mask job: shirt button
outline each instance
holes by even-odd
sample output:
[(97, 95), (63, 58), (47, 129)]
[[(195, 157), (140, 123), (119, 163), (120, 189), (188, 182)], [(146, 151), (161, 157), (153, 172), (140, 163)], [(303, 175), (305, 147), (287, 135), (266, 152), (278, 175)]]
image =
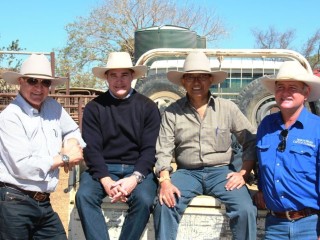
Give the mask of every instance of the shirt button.
[(280, 164), (278, 163), (275, 165), (280, 166)]
[(276, 182), (279, 182), (279, 180), (276, 180)]

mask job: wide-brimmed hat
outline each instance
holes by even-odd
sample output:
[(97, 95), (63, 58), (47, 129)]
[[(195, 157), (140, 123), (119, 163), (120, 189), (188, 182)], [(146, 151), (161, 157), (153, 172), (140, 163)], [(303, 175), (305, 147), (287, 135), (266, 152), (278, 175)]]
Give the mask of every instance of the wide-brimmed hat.
[(280, 67), (276, 77), (272, 76), (265, 75), (261, 80), (262, 85), (271, 93), (274, 94), (275, 92), (275, 82), (282, 81), (298, 81), (303, 82), (310, 87), (311, 91), (309, 96), (307, 100), (309, 102), (315, 101), (320, 98), (320, 78), (311, 73), (308, 72), (299, 62), (295, 61), (285, 61)]
[(52, 76), (52, 73), (51, 64), (48, 59), (43, 55), (45, 54), (31, 54), (31, 56), (26, 59), (22, 64), (19, 73), (11, 71), (5, 72), (2, 74), (2, 78), (9, 84), (11, 84), (18, 85), (19, 83), (18, 79), (21, 77), (33, 78), (46, 79), (52, 80), (52, 84), (50, 85), (55, 86), (64, 83), (66, 80), (66, 78), (57, 78)]
[(106, 66), (104, 67), (96, 67), (92, 68), (92, 73), (97, 77), (101, 79), (106, 79), (106, 75), (105, 74), (108, 70), (115, 69), (130, 69), (134, 71), (133, 74), (133, 79), (137, 79), (143, 76), (147, 71), (147, 66), (140, 65), (138, 66), (133, 66), (131, 58), (128, 52), (113, 52), (109, 54)]
[(205, 54), (205, 53), (199, 51), (197, 52), (193, 52), (188, 55), (185, 60), (183, 68), (183, 71), (169, 71), (167, 74), (167, 78), (172, 82), (178, 85), (182, 85), (181, 80), (184, 74), (191, 73), (202, 73), (209, 74), (213, 76), (213, 83), (211, 84), (218, 84), (224, 81), (227, 77), (227, 72), (223, 71), (211, 71), (210, 64), (210, 62), (208, 58)]

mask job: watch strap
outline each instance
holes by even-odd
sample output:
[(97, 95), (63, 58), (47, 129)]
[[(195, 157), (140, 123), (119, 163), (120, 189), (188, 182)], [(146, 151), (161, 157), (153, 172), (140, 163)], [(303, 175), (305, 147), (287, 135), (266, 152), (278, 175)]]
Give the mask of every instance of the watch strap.
[(166, 176), (158, 178), (159, 183), (161, 183), (166, 180), (171, 180), (170, 176)]

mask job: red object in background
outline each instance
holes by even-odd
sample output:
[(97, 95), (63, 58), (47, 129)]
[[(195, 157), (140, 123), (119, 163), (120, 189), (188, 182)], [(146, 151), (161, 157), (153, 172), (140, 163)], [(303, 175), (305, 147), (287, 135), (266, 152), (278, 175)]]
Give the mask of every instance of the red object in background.
[(314, 69), (313, 72), (313, 74), (319, 77), (320, 77), (320, 69)]

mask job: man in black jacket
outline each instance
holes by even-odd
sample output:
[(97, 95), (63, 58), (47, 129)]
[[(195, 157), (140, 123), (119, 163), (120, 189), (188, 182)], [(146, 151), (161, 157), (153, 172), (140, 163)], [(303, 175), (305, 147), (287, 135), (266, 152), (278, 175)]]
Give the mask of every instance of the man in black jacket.
[(153, 170), (155, 162), (155, 144), (159, 132), (160, 120), (160, 114), (156, 104), (148, 98), (140, 94), (130, 87), (132, 80), (139, 78), (147, 72), (147, 66), (133, 66), (129, 54), (125, 52), (115, 52), (109, 54), (106, 67), (96, 67), (92, 69), (94, 75), (107, 81), (109, 90), (88, 103), (84, 109), (82, 134), (87, 144), (84, 155), (88, 170), (81, 174), (80, 187), (76, 196), (76, 202), (84, 232), (87, 239), (110, 239), (101, 207), (102, 200), (107, 196), (114, 202), (120, 201), (128, 203), (129, 207), (119, 239), (140, 239), (153, 208), (153, 203), (157, 189), (157, 183)]

